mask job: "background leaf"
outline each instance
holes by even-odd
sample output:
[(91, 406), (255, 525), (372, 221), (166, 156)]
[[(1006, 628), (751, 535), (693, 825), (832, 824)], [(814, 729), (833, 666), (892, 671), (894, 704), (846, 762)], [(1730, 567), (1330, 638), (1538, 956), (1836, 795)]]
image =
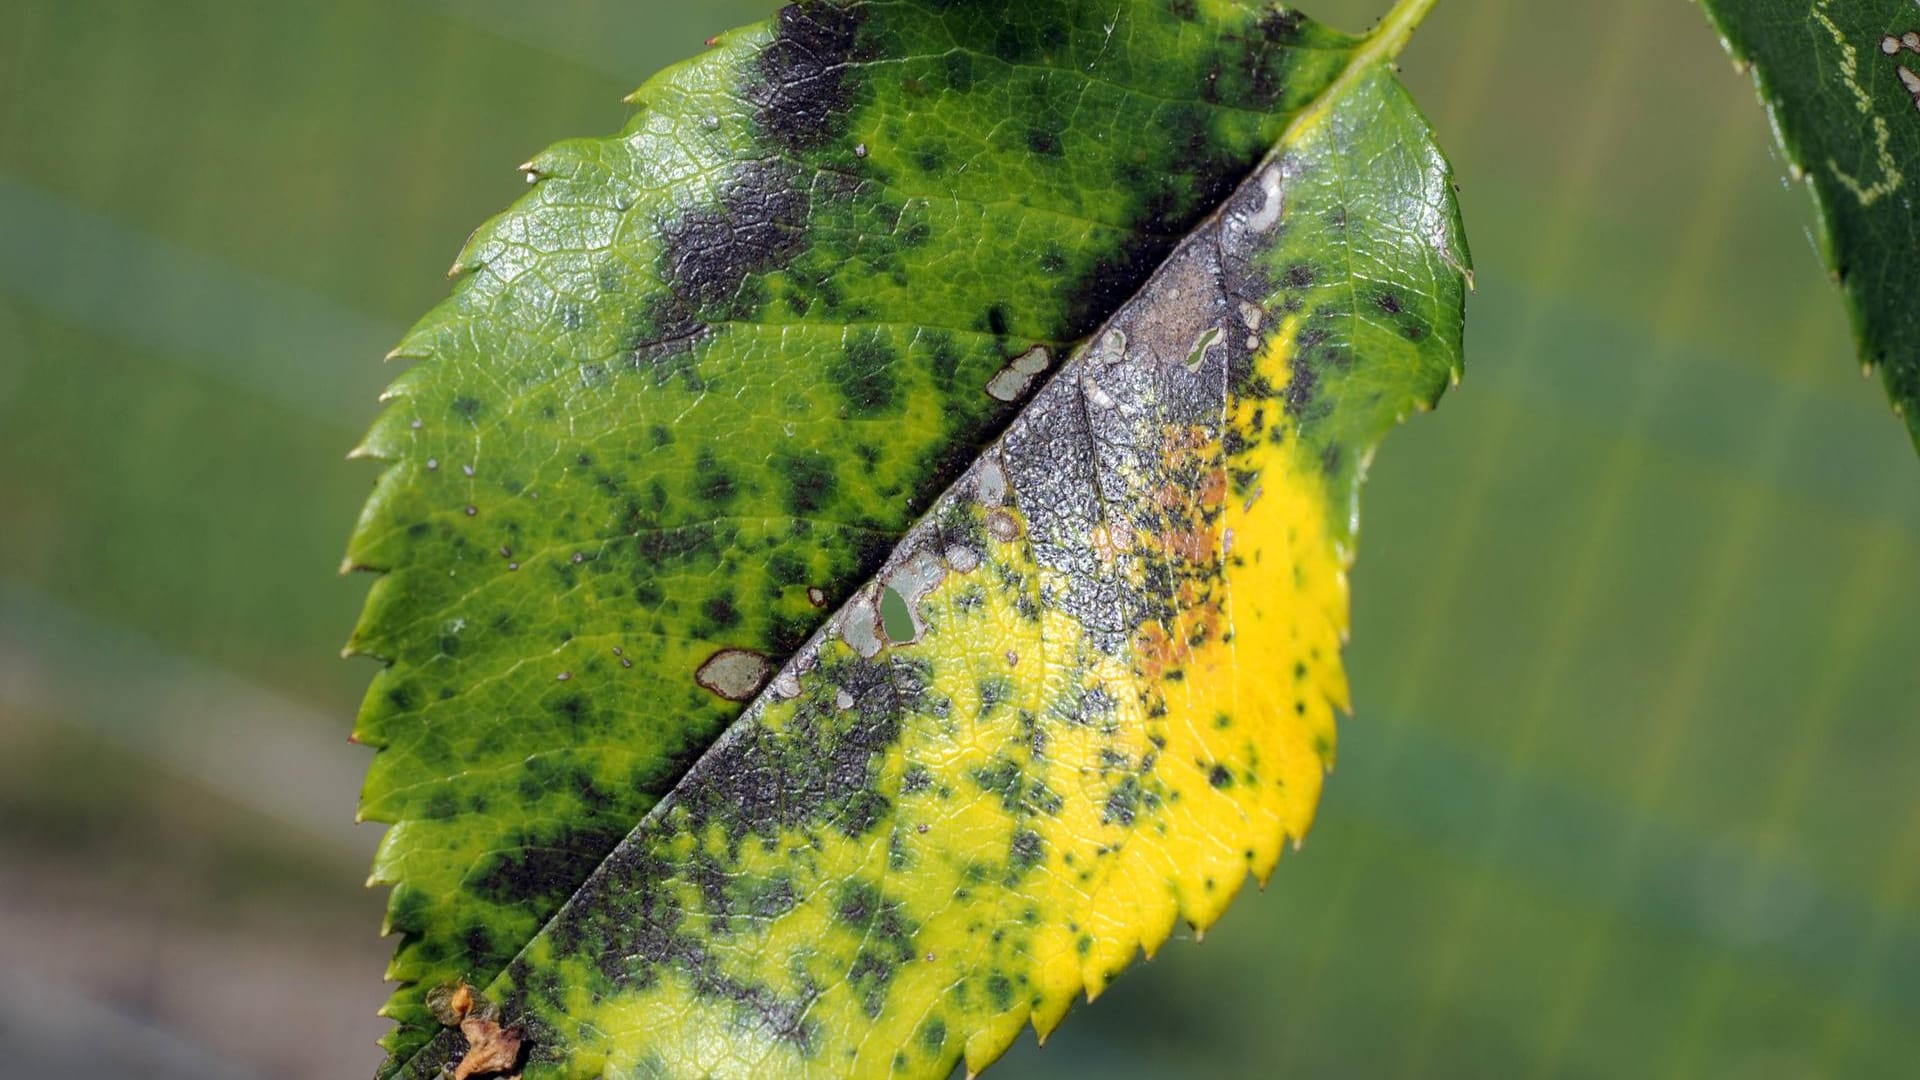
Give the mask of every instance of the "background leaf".
[(1846, 298), (1864, 368), (1878, 374), (1920, 449), (1920, 273), (1920, 61), (1920, 6), (1905, 0), (1701, 0), (1736, 62), (1750, 67), (1787, 155), (1807, 181), (1820, 221), (1822, 252)]

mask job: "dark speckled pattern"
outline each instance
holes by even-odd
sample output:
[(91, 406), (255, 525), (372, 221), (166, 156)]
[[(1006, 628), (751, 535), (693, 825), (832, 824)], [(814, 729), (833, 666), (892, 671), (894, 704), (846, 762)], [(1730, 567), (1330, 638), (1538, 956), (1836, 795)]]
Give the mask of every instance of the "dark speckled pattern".
[[(1284, 136), (1271, 159), (1182, 243), (961, 476), (515, 962), (485, 992), (529, 1036), (525, 1078), (940, 1076), (991, 1064), (1027, 1024), (1048, 1033), (1080, 992), (1099, 993), (1138, 952), (1159, 949), (1179, 921), (1210, 927), (1250, 875), (1263, 880), (1311, 822), (1347, 692), (1341, 665), (1356, 501), (1366, 458), (1396, 421), (1431, 406), (1458, 375), (1467, 259), (1448, 169), (1425, 123), (1382, 61), (1359, 66)], [(449, 1031), (405, 1070), (422, 1080), (462, 1057), (462, 1039)]]
[(431, 1031), (424, 990), (455, 978), (487, 984), (740, 710), (744, 698), (873, 570), (929, 501), (1001, 428), (1037, 379), (1001, 375), (1018, 357), (1062, 356), (1130, 294), (1341, 68), (1354, 42), (1286, 12), (1236, 0), (1028, 4), (1011, 0), (798, 4), (652, 80), (635, 96), (640, 112), (619, 136), (563, 142), (532, 160), (529, 196), (475, 233), (456, 263), (459, 286), (395, 351), (419, 363), (400, 377), (363, 453), (390, 462), (350, 542), (349, 563), (380, 572), (350, 649), (389, 661), (367, 695), (356, 737), (379, 748), (364, 794), (364, 816), (390, 823), (373, 879), (393, 886), (387, 928), (400, 934), (390, 1048), (405, 1055)]

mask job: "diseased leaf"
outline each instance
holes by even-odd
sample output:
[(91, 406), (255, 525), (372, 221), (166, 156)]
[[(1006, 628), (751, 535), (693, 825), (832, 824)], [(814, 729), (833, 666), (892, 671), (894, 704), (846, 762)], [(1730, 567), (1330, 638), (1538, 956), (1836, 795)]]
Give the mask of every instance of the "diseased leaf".
[[(976, 1071), (997, 1058), (1029, 1021), (1044, 1036), (1082, 990), (1096, 995), (1139, 950), (1156, 951), (1181, 919), (1204, 931), (1251, 874), (1263, 880), (1310, 824), (1347, 691), (1341, 666), (1359, 484), (1377, 440), (1399, 419), (1430, 406), (1458, 374), (1467, 260), (1447, 165), (1388, 64), (1390, 39), (1374, 38), (1281, 136), (1273, 152), (1054, 373), (799, 651), (783, 662), (750, 706), (483, 994), (504, 1022), (524, 1033), (525, 1077), (946, 1075), (959, 1062)], [(401, 1070), (421, 1080), (461, 1064), (472, 1048), (448, 1030)]]
[(618, 137), (563, 143), (530, 161), (531, 194), (474, 235), (454, 266), (461, 284), (395, 351), (422, 362), (403, 375), (361, 453), (390, 461), (350, 543), (349, 564), (382, 571), (349, 648), (390, 661), (367, 695), (356, 737), (379, 748), (364, 793), (363, 817), (390, 823), (372, 880), (393, 885), (386, 927), (400, 934), (389, 1050), (404, 1059), (438, 1028), (425, 997), (432, 987), (490, 982), (788, 657), (873, 571), (919, 514), (1006, 422), (1042, 372), (1113, 312), (1345, 67), (1356, 42), (1282, 9), (1244, 0), (903, 1), (792, 6), (771, 23), (723, 35), (705, 55), (656, 77), (634, 96), (642, 110)]
[(1909, 0), (1700, 0), (1737, 62), (1750, 68), (1796, 174), (1804, 174), (1818, 214), (1824, 258), (1844, 292), (1864, 368), (1877, 371), (1916, 445), (1920, 449), (1920, 194), (1920, 6)]

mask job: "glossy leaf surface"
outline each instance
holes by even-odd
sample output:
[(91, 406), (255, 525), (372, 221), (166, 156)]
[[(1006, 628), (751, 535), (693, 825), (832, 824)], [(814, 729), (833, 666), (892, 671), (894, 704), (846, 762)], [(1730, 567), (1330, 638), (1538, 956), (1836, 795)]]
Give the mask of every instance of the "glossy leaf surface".
[(1279, 8), (1235, 0), (1024, 3), (963, 0), (932, 4), (874, 1), (791, 6), (773, 22), (721, 36), (705, 55), (656, 77), (634, 96), (641, 111), (619, 136), (563, 143), (529, 161), (530, 195), (474, 234), (454, 266), (460, 285), (395, 351), (420, 363), (401, 376), (362, 454), (391, 462), (350, 541), (349, 564), (382, 572), (349, 648), (390, 661), (367, 695), (356, 737), (378, 748), (364, 794), (364, 817), (390, 823), (372, 879), (392, 886), (387, 928), (404, 935), (389, 975), (403, 983), (387, 1010), (399, 1023), (387, 1045), (403, 1059), (437, 1028), (425, 996), (436, 985), (490, 982), (827, 615), (852, 592), (1030, 393), (1040, 373), (1114, 311), (1343, 69), (1356, 43)]
[[(814, 635), (483, 996), (526, 1038), (525, 1076), (939, 1075), (992, 1062), (1027, 1023), (1049, 1032), (1081, 991), (1098, 993), (1139, 950), (1155, 951), (1181, 920), (1209, 927), (1250, 874), (1264, 880), (1287, 842), (1305, 835), (1334, 746), (1334, 713), (1348, 701), (1340, 662), (1359, 482), (1378, 439), (1399, 419), (1431, 405), (1458, 374), (1467, 259), (1445, 160), (1382, 56), (1368, 48), (1289, 125), (1273, 153), (1067, 361)], [(432, 1077), (463, 1059), (465, 1042), (451, 1030), (406, 1064), (405, 1076)], [(608, 665), (572, 679), (621, 677)]]
[(1794, 169), (1805, 176), (1818, 211), (1823, 255), (1844, 292), (1865, 368), (1878, 373), (1916, 444), (1920, 448), (1920, 6), (1906, 0), (1701, 0), (1737, 61), (1749, 65)]

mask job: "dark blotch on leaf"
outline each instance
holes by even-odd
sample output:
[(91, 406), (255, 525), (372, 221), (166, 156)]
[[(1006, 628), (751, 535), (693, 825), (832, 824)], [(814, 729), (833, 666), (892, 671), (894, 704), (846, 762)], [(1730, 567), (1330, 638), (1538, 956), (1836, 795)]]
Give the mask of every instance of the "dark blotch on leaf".
[(883, 332), (870, 332), (853, 337), (828, 368), (828, 374), (854, 416), (865, 418), (884, 412), (897, 405), (899, 394), (897, 379), (893, 370), (897, 355)]
[(664, 341), (692, 334), (698, 329), (689, 320), (704, 314), (713, 317), (743, 317), (753, 308), (744, 286), (751, 276), (788, 265), (806, 247), (810, 197), (788, 166), (756, 163), (743, 169), (721, 192), (718, 206), (694, 209), (662, 228), (661, 275), (691, 310), (685, 313), (655, 311), (654, 339)]
[(830, 503), (837, 488), (837, 478), (832, 461), (824, 456), (809, 454), (796, 454), (783, 457), (777, 464), (787, 483), (787, 488), (783, 501), (788, 512), (797, 516), (805, 516), (817, 513)]
[(474, 894), (493, 903), (520, 907), (531, 899), (549, 901), (564, 900), (597, 864), (625, 835), (625, 827), (611, 826), (598, 829), (562, 827), (548, 833), (529, 831), (519, 834), (512, 848), (492, 854), (477, 865), (467, 881)]
[(779, 12), (774, 40), (761, 52), (758, 65), (759, 80), (746, 91), (760, 129), (787, 150), (802, 151), (819, 146), (844, 133), (853, 96), (847, 80), (865, 10), (860, 6), (822, 3), (791, 3)]

